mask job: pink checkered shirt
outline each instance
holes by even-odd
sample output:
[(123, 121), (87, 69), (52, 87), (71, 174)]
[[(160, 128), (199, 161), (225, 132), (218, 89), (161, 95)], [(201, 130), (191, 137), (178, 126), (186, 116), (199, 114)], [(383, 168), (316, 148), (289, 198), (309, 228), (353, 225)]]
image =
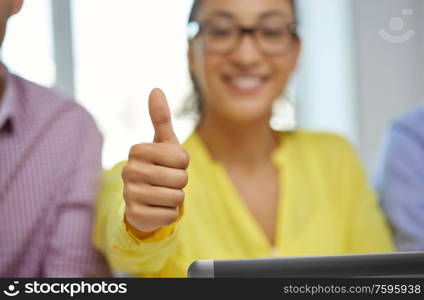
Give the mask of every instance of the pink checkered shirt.
[(5, 91), (0, 101), (0, 277), (71, 277), (104, 276), (108, 273), (102, 257), (93, 249), (91, 238), (93, 210), (101, 167), (101, 156), (102, 138), (91, 116), (75, 102), (65, 99), (49, 89), (42, 87), (11, 74), (0, 64), (1, 69), (6, 79)]

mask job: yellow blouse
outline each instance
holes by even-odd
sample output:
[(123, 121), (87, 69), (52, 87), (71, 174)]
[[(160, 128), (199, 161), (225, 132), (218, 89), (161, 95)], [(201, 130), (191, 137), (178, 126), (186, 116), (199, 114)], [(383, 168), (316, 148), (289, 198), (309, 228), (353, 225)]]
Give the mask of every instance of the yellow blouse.
[(279, 172), (280, 188), (275, 245), (271, 244), (234, 187), (223, 165), (212, 159), (197, 133), (193, 134), (183, 145), (192, 158), (188, 169), (189, 182), (185, 190), (186, 198), (178, 221), (157, 231), (145, 240), (139, 240), (127, 230), (124, 221), (125, 204), (123, 200), (121, 175), (122, 163), (104, 174), (103, 186), (97, 205), (94, 238), (96, 247), (105, 254), (112, 268), (117, 271), (140, 277), (185, 277), (189, 266), (193, 261), (201, 259), (227, 259), (284, 256), (322, 255), (389, 252), (394, 249), (386, 222), (378, 206), (374, 192), (368, 187), (365, 174), (355, 153), (344, 139), (334, 135), (299, 131), (282, 133), (282, 142), (272, 155), (272, 160)]

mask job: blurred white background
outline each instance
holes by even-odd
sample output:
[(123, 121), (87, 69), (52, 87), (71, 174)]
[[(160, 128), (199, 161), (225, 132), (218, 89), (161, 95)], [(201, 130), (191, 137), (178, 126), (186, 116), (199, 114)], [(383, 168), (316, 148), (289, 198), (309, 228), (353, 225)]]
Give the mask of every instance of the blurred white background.
[[(26, 0), (22, 13), (12, 18), (2, 53), (2, 59), (13, 72), (46, 86), (52, 86), (72, 96), (92, 113), (105, 137), (103, 162), (106, 169), (126, 158), (130, 144), (151, 141), (153, 134), (147, 111), (147, 96), (152, 88), (159, 87), (165, 91), (175, 113), (191, 90), (187, 68), (186, 21), (192, 0)], [(375, 166), (378, 150), (385, 128), (394, 117), (414, 107), (424, 99), (424, 0), (299, 0), (301, 31), (304, 47), (299, 69), (294, 78), (290, 96), (296, 101), (297, 123), (302, 127), (335, 132), (344, 135), (357, 147), (369, 171)], [(193, 122), (189, 119), (175, 119), (177, 135), (182, 140), (192, 131)], [(398, 38), (412, 30), (414, 35), (400, 44), (383, 39), (380, 35), (381, 29)], [(276, 123), (282, 123), (293, 117), (286, 111)]]
[(28, 79), (47, 86), (52, 86), (55, 81), (56, 74), (54, 57), (50, 0), (36, 0), (34, 1), (26, 1), (24, 8), (18, 16), (12, 17), (8, 25), (8, 31), (2, 49), (2, 59), (9, 68), (15, 72), (23, 75)]

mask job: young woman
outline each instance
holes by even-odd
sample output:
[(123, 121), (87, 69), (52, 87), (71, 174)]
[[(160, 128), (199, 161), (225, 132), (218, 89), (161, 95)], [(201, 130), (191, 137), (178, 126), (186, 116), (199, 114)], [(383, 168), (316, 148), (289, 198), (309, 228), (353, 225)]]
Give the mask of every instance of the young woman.
[(188, 267), (193, 261), (201, 259), (227, 259), (278, 256), (320, 255), (381, 252), (391, 251), (393, 246), (386, 223), (377, 205), (374, 194), (367, 185), (365, 175), (358, 159), (346, 141), (337, 136), (303, 131), (274, 132), (269, 125), (273, 102), (282, 94), (298, 60), (301, 44), (296, 32), (296, 15), (293, 0), (194, 0), (190, 23), (189, 58), (190, 70), (198, 97), (196, 103), (200, 118), (196, 130), (181, 147), (173, 131), (165, 96), (158, 90), (153, 91), (149, 100), (150, 115), (156, 132), (154, 143), (132, 146), (127, 162), (121, 163), (105, 175), (104, 188), (98, 202), (95, 244), (108, 258), (113, 269), (141, 277), (186, 277)]

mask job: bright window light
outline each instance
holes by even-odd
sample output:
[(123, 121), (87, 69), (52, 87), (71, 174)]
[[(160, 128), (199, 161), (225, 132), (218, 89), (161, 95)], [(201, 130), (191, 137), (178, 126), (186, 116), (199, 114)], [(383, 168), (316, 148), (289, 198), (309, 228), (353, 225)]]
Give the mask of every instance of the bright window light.
[(2, 49), (2, 60), (8, 67), (12, 71), (28, 79), (40, 84), (47, 86), (53, 86), (55, 79), (55, 70), (50, 7), (50, 0), (37, 0), (35, 1), (25, 1), (22, 10), (18, 15), (11, 17), (8, 24), (7, 33)]
[[(126, 159), (131, 145), (136, 143), (152, 141), (153, 131), (150, 121), (147, 104), (148, 96), (152, 88), (158, 87), (164, 90), (167, 96), (172, 110), (176, 112), (190, 91), (190, 84), (187, 63), (186, 21), (192, 0), (127, 0), (123, 1), (107, 0), (74, 0), (73, 5), (73, 18), (74, 30), (76, 97), (96, 118), (105, 138), (103, 161), (105, 167), (110, 167), (121, 160)], [(185, 120), (174, 120), (174, 127), (181, 141), (185, 139), (192, 129), (192, 122)]]

